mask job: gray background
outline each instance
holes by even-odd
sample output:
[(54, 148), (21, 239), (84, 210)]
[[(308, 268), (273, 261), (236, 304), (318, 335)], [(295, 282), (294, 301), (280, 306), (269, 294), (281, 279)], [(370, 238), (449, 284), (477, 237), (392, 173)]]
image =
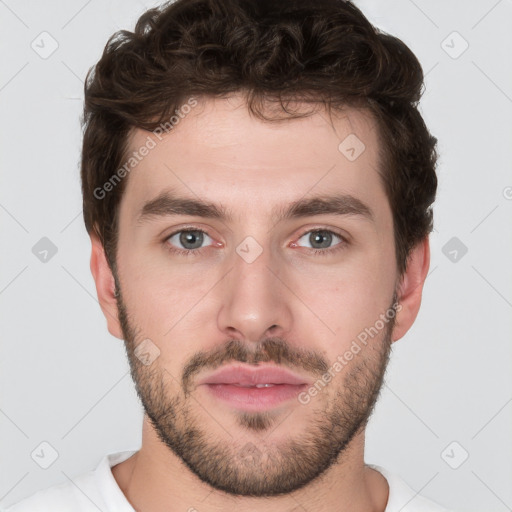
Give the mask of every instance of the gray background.
[[(511, 0), (459, 2), (397, 0), (385, 2), (366, 0), (356, 3), (375, 25), (403, 39), (418, 56), (426, 74), (426, 89), (421, 106), (427, 124), (440, 143), (439, 188), (435, 209), (435, 231), (431, 237), (432, 260), (416, 325), (395, 346), (382, 395), (367, 431), (366, 461), (399, 473), (416, 491), (458, 511), (512, 511), (512, 289), (511, 285), (512, 151), (512, 31), (512, 4)], [(142, 414), (129, 374), (122, 342), (110, 336), (98, 304), (89, 265), (90, 243), (83, 226), (78, 165), (81, 135), (79, 121), (86, 70), (98, 60), (108, 37), (119, 28), (130, 28), (147, 5), (134, 1), (57, 1), (0, 0), (0, 15), (2, 71), (0, 76), (1, 162), (0, 213), (3, 252), (0, 274), (1, 337), (0, 502), (5, 507), (41, 488), (70, 479), (94, 467), (106, 453), (139, 448)], [(40, 467), (30, 455), (50, 443), (59, 456), (47, 470)], [(58, 251), (44, 262), (36, 256), (49, 238)], [(59, 45), (52, 55), (43, 55), (52, 49), (53, 39)]]

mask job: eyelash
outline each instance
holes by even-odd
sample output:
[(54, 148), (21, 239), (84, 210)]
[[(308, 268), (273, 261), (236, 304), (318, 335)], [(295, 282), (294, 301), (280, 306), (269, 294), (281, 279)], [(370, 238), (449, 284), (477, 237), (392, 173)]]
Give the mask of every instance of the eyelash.
[[(178, 233), (195, 232), (199, 232), (209, 236), (207, 232), (201, 229), (193, 228), (184, 228), (169, 234), (163, 241), (168, 251), (174, 255), (183, 256), (197, 256), (201, 254), (205, 248), (195, 249), (179, 249), (175, 248), (168, 243), (169, 239)], [(317, 232), (324, 232), (333, 234), (341, 239), (341, 242), (335, 245), (334, 247), (326, 249), (311, 249), (311, 252), (316, 255), (323, 255), (321, 256), (331, 255), (341, 250), (345, 249), (346, 245), (349, 243), (345, 237), (335, 231), (328, 229), (315, 228), (304, 232), (299, 237), (300, 240), (305, 234)]]

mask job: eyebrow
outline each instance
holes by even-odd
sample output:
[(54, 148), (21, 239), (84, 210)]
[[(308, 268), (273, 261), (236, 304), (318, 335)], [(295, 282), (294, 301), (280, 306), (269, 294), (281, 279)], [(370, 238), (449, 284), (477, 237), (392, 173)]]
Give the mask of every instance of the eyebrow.
[[(375, 223), (375, 216), (371, 208), (359, 199), (349, 194), (325, 194), (309, 198), (302, 198), (288, 205), (279, 205), (271, 211), (271, 216), (276, 222), (327, 214), (343, 216), (357, 216)], [(233, 221), (233, 214), (222, 205), (187, 197), (183, 197), (164, 191), (159, 196), (144, 203), (137, 217), (137, 224), (142, 224), (156, 218), (179, 215), (215, 219), (225, 222)]]

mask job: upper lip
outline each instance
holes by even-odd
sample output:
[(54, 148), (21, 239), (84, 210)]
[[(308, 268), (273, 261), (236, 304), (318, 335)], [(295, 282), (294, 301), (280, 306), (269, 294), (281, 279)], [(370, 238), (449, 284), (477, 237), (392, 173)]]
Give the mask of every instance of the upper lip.
[(222, 367), (199, 381), (199, 385), (204, 384), (237, 384), (243, 386), (254, 386), (260, 384), (282, 384), (301, 385), (309, 383), (307, 379), (286, 369), (281, 367), (265, 365), (257, 366), (252, 366), (239, 364)]

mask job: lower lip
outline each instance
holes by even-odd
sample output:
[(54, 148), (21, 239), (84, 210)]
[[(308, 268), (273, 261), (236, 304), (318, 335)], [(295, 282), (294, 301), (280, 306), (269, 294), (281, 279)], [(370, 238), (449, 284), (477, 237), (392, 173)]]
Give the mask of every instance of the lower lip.
[(211, 394), (236, 408), (251, 411), (257, 411), (272, 408), (292, 399), (296, 399), (298, 394), (306, 388), (306, 384), (299, 385), (283, 384), (279, 384), (269, 387), (263, 387), (259, 388), (253, 387), (245, 387), (228, 384), (207, 384), (206, 387)]

